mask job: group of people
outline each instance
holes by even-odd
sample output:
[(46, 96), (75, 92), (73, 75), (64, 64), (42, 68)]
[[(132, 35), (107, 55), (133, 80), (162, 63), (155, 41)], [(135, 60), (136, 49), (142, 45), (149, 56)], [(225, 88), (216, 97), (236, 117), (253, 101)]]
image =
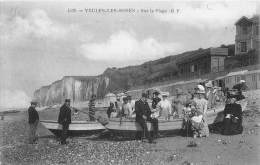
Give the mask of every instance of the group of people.
[[(161, 136), (159, 133), (158, 119), (169, 120), (172, 116), (174, 117), (183, 118), (183, 123), (182, 130), (191, 130), (192, 134), (194, 138), (201, 137), (209, 137), (209, 129), (207, 121), (207, 110), (214, 108), (216, 99), (214, 97), (214, 89), (209, 83), (197, 85), (193, 92), (189, 91), (186, 95), (180, 89), (176, 89), (176, 96), (171, 102), (168, 98), (170, 93), (155, 91), (153, 94), (151, 105), (148, 104), (148, 97), (147, 93), (143, 93), (140, 99), (136, 101), (132, 100), (131, 96), (123, 97), (123, 103), (117, 102), (114, 104), (111, 102), (107, 112), (108, 117), (133, 118), (140, 125), (143, 130), (143, 135), (137, 134), (136, 138), (140, 139), (140, 138), (144, 137), (148, 139), (150, 143), (154, 143), (154, 139)], [(228, 92), (224, 112), (224, 120), (220, 123), (221, 134), (228, 135), (239, 134), (243, 132), (242, 121), (242, 110), (241, 105), (236, 102), (245, 98), (242, 94), (243, 87), (245, 84), (244, 80), (239, 83), (239, 85), (234, 85), (233, 89)], [(66, 140), (68, 133), (69, 125), (71, 122), (71, 114), (70, 99), (66, 99), (64, 104), (61, 106), (58, 118), (58, 123), (62, 125), (61, 144), (66, 144)], [(30, 130), (29, 137), (29, 143), (35, 143), (37, 139), (36, 136), (36, 131), (39, 120), (39, 115), (35, 108), (37, 106), (37, 102), (33, 101), (28, 109)], [(89, 112), (90, 120), (95, 120), (95, 95), (93, 95), (89, 103)], [(151, 122), (153, 128), (153, 132), (149, 132), (147, 126), (147, 121)]]
[[(143, 136), (146, 136), (151, 143), (154, 137), (160, 136), (158, 128), (158, 119), (165, 120), (170, 120), (171, 117), (176, 118), (182, 118), (183, 120), (182, 133), (187, 132), (187, 130), (190, 130), (194, 138), (201, 137), (209, 137), (209, 129), (207, 119), (207, 112), (215, 108), (217, 104), (217, 101), (223, 101), (225, 102), (224, 119), (221, 125), (221, 134), (233, 134), (242, 133), (242, 109), (240, 105), (235, 102), (245, 98), (242, 94), (242, 88), (237, 88), (237, 86), (241, 87), (245, 82), (243, 79), (239, 84), (235, 85), (233, 89), (228, 91), (226, 96), (224, 96), (224, 92), (218, 91), (222, 88), (214, 87), (211, 81), (204, 83), (200, 83), (194, 88), (194, 92), (190, 91), (184, 94), (184, 92), (180, 89), (176, 89), (176, 95), (174, 99), (170, 101), (168, 92), (162, 92), (154, 91), (151, 105), (149, 105), (148, 100), (148, 95), (145, 93), (143, 93), (141, 98), (134, 103), (130, 96), (123, 97), (123, 104), (118, 108), (114, 108), (114, 104), (110, 102), (110, 106), (107, 110), (108, 118), (112, 117), (116, 117), (135, 118), (137, 123), (141, 126), (144, 132)], [(147, 129), (146, 121), (150, 121), (152, 123), (154, 132), (152, 132), (154, 136), (151, 136)], [(220, 97), (225, 97), (225, 99), (223, 98), (220, 100)], [(116, 114), (111, 116), (111, 112), (112, 113)], [(235, 93), (232, 91), (236, 91)]]

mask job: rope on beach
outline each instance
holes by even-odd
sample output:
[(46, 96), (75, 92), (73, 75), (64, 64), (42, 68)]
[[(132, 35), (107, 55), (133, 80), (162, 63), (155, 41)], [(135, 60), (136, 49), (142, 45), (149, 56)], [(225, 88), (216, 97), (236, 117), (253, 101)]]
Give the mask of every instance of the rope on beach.
[(0, 145), (0, 150), (2, 150), (15, 147), (23, 145), (25, 145), (25, 143), (19, 143), (15, 145), (13, 145), (9, 144), (1, 146)]

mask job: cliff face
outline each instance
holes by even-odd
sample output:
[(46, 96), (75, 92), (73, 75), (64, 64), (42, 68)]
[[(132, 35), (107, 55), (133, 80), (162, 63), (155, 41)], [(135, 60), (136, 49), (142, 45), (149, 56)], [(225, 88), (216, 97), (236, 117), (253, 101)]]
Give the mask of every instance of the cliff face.
[(64, 102), (64, 99), (69, 98), (75, 103), (82, 102), (89, 100), (92, 94), (96, 94), (99, 98), (103, 96), (107, 93), (107, 88), (109, 84), (109, 78), (108, 78), (104, 76), (90, 77), (78, 76), (66, 76), (48, 86), (45, 86), (39, 89), (34, 92), (34, 98), (39, 102), (41, 106), (60, 104)]

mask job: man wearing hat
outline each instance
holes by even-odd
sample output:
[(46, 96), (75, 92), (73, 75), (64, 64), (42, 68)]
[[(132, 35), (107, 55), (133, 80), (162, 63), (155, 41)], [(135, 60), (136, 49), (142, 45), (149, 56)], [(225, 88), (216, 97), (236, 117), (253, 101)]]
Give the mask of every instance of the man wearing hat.
[(153, 94), (154, 96), (152, 102), (152, 108), (155, 109), (156, 109), (157, 104), (162, 100), (159, 98), (159, 94), (161, 94), (157, 91), (156, 90)]
[(29, 143), (31, 144), (35, 143), (37, 139), (36, 136), (36, 132), (39, 121), (39, 117), (38, 113), (35, 108), (37, 106), (37, 102), (32, 100), (31, 105), (28, 110), (29, 120), (28, 118), (29, 128)]
[(58, 120), (58, 123), (62, 125), (61, 143), (62, 144), (66, 144), (66, 140), (68, 132), (69, 125), (71, 122), (71, 112), (70, 103), (70, 99), (65, 99), (65, 102), (60, 109)]
[[(146, 137), (149, 141), (149, 143), (153, 143), (153, 140), (147, 127), (146, 121), (150, 121), (153, 125), (154, 128), (154, 125), (156, 129), (156, 123), (157, 125), (158, 127), (158, 121), (157, 119), (157, 123), (151, 121), (150, 114), (151, 116), (151, 111), (149, 106), (147, 102), (147, 97), (149, 96), (145, 93), (142, 93), (142, 98), (135, 102), (135, 103), (136, 122), (142, 127), (143, 131), (143, 137)], [(139, 136), (137, 133), (137, 138), (139, 138)]]

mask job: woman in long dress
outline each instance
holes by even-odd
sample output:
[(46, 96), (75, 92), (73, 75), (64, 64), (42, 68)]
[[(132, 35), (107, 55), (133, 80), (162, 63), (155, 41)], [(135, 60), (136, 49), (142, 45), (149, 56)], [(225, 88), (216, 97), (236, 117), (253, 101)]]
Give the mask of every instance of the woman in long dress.
[(199, 136), (200, 137), (208, 137), (209, 135), (209, 130), (207, 122), (207, 106), (208, 102), (205, 98), (205, 88), (203, 86), (199, 85), (198, 86), (198, 90), (196, 91), (196, 95), (199, 97), (196, 97), (193, 99), (192, 108), (193, 109), (199, 113), (197, 113), (198, 115), (200, 114), (202, 115), (202, 119), (200, 123), (199, 127), (197, 127), (194, 125), (191, 126), (191, 128), (193, 132), (193, 137), (195, 138)]
[(242, 121), (242, 110), (241, 105), (236, 103), (237, 99), (238, 99), (237, 96), (233, 95), (230, 95), (228, 99), (229, 104), (226, 104), (224, 111), (224, 116), (225, 116), (224, 120), (222, 124), (222, 134), (225, 135), (232, 135), (241, 134), (243, 130)]

